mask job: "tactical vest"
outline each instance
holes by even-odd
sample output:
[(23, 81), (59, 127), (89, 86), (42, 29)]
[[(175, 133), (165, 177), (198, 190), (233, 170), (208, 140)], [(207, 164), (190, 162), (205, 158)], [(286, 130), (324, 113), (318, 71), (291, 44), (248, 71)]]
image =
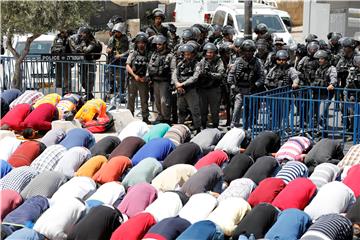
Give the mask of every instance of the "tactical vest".
[(142, 55), (137, 51), (134, 53), (135, 55), (132, 65), (132, 68), (135, 74), (141, 77), (143, 77), (147, 74), (146, 73), (148, 62), (148, 58), (146, 54), (144, 55)]
[(210, 76), (210, 73), (216, 73), (217, 69), (217, 67), (220, 63), (218, 62), (222, 60), (218, 57), (216, 57), (216, 58), (209, 62), (207, 60), (203, 59), (201, 62), (203, 68), (202, 71), (203, 74), (200, 75), (198, 81), (198, 86), (203, 89), (219, 87), (221, 82), (222, 81), (217, 81)]
[(279, 87), (288, 86), (292, 85), (289, 77), (289, 72), (290, 66), (285, 67), (287, 68), (283, 68), (277, 67), (271, 71), (271, 79), (274, 81), (269, 83), (270, 86), (275, 88)]
[(194, 75), (197, 62), (198, 61), (192, 60), (190, 62), (186, 63), (184, 59), (183, 61), (180, 62), (178, 66), (178, 73), (177, 71), (178, 76), (178, 80), (180, 83), (185, 82), (188, 78), (193, 76)]
[(315, 74), (315, 78), (313, 82), (312, 81), (311, 86), (326, 87), (328, 86), (329, 81), (328, 70), (330, 66), (331, 65), (327, 65), (323, 67), (319, 67), (316, 71)]
[(149, 67), (148, 68), (150, 77), (155, 81), (170, 81), (171, 75), (171, 71), (170, 67), (171, 63), (171, 56), (167, 53), (162, 55), (158, 53), (154, 53), (151, 58), (149, 63)]
[(319, 63), (318, 63), (317, 59), (313, 58), (307, 58), (304, 63), (304, 79), (306, 84), (311, 84), (315, 79), (315, 73), (318, 67), (319, 67)]
[(236, 64), (235, 74), (236, 78), (236, 86), (239, 88), (247, 88), (247, 89), (256, 87), (255, 86), (255, 80), (254, 78), (255, 74), (255, 70), (256, 58), (254, 58), (249, 62), (245, 61), (243, 58), (239, 58), (239, 59)]

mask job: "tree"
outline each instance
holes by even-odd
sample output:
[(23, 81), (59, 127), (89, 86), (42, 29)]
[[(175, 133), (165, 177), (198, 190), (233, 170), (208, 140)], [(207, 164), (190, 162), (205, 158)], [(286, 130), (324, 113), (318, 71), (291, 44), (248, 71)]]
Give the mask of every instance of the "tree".
[[(42, 34), (62, 29), (73, 29), (87, 22), (90, 16), (100, 9), (97, 2), (89, 1), (33, 1), (27, 0), (29, 1), (1, 1), (0, 5), (1, 11), (1, 35), (6, 37), (6, 46), (13, 55), (15, 59), (15, 66), (13, 78), (11, 84), (12, 87), (22, 89), (22, 81), (20, 71), (20, 66), (29, 52), (31, 43)], [(26, 41), (24, 50), (21, 52), (17, 52), (12, 45), (14, 34), (29, 34)]]

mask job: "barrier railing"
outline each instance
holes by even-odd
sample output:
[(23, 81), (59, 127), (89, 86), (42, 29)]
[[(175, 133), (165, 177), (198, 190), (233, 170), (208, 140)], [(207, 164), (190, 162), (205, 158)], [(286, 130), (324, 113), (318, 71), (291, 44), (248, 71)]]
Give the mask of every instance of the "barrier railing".
[(270, 130), (279, 133), (283, 141), (294, 135), (306, 135), (312, 138), (321, 138), (326, 137), (343, 140), (343, 142), (351, 140), (355, 144), (360, 143), (360, 89), (355, 89), (347, 90), (344, 96), (344, 89), (337, 88), (332, 91), (319, 87), (305, 87), (295, 90), (288, 88), (281, 88), (249, 96), (245, 98), (245, 105), (248, 104), (249, 111), (243, 113), (243, 123), (247, 121), (250, 127), (252, 137), (265, 130)]

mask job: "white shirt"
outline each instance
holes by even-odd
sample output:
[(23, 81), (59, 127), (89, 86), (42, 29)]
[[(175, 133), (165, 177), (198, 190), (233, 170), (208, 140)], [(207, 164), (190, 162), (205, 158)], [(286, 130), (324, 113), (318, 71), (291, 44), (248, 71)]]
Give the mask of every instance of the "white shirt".
[(130, 122), (120, 133), (119, 136), (118, 136), (121, 141), (127, 137), (134, 136), (142, 138), (149, 130), (149, 127), (145, 122), (141, 121), (132, 121), (134, 122)]
[(100, 201), (105, 204), (112, 205), (114, 204), (116, 200), (125, 195), (125, 188), (118, 182), (112, 181), (114, 182), (108, 182), (100, 186), (95, 193), (92, 194), (87, 200), (87, 201), (91, 200), (95, 200)]
[(89, 149), (82, 147), (77, 146), (77, 147), (70, 148), (70, 149), (66, 151), (61, 159), (60, 159), (55, 168), (54, 171), (60, 172), (62, 173), (69, 178), (73, 177), (75, 173), (84, 162), (91, 157), (91, 153)]
[(72, 228), (86, 210), (85, 204), (78, 199), (70, 197), (63, 199), (57, 204), (47, 209), (40, 217), (36, 222), (33, 228), (36, 231), (44, 235), (49, 239), (56, 240), (63, 240), (67, 239), (67, 235)]
[(198, 194), (192, 195), (189, 200), (181, 210), (180, 209), (179, 216), (182, 218), (187, 220), (192, 224), (199, 221), (205, 220), (214, 209), (217, 205), (218, 202), (216, 198), (210, 194), (206, 193), (200, 193)]
[(59, 188), (54, 194), (50, 200), (50, 205), (54, 205), (62, 201), (67, 198), (77, 198), (75, 197), (82, 199), (88, 194), (92, 191), (96, 191), (96, 183), (91, 178), (87, 177), (79, 176), (81, 177), (74, 177), (71, 179), (66, 183)]
[(251, 207), (248, 202), (241, 198), (230, 197), (220, 202), (215, 210), (209, 215), (208, 220), (213, 222), (219, 226), (226, 236), (232, 236), (234, 231), (236, 227), (243, 218), (247, 212), (251, 210)]
[(240, 150), (240, 146), (245, 137), (245, 133), (243, 129), (239, 128), (233, 128), (229, 131), (228, 131), (218, 143), (215, 148), (215, 150), (222, 150), (228, 153), (229, 154), (233, 154), (233, 155), (239, 152)]
[(354, 193), (351, 189), (341, 182), (335, 181), (326, 184), (322, 187), (310, 203), (303, 211), (310, 216), (312, 220), (315, 220), (322, 215), (333, 213), (337, 213), (338, 214), (346, 212), (348, 208), (356, 201)]
[(14, 137), (7, 136), (0, 140), (0, 159), (7, 161), (10, 157), (15, 151), (21, 143), (22, 141)]
[(196, 168), (194, 166), (187, 164), (176, 164), (166, 169), (157, 176), (152, 180), (152, 185), (157, 189), (161, 191), (167, 191), (179, 189), (189, 178), (197, 172)]
[(159, 194), (157, 199), (153, 202), (146, 208), (144, 212), (148, 212), (148, 213), (152, 214), (156, 221), (158, 222), (166, 218), (173, 217), (177, 216), (179, 212), (183, 206), (179, 196), (177, 193), (173, 192), (164, 192), (166, 193)]

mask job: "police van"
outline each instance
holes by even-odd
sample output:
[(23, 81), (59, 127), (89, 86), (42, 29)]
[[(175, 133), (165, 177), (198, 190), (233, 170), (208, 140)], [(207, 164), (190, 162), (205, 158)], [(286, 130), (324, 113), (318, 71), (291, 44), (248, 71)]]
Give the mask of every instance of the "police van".
[[(282, 38), (287, 45), (291, 45), (295, 44), (295, 42), (291, 35), (287, 26), (286, 26), (279, 13), (279, 10), (269, 8), (261, 4), (254, 4), (252, 14), (252, 29), (254, 29), (258, 24), (262, 23), (266, 24), (270, 32), (275, 35)], [(235, 37), (244, 37), (244, 26), (245, 22), (244, 13), (244, 3), (239, 3), (237, 4), (223, 4), (218, 7), (215, 11), (214, 16), (212, 20), (212, 24), (217, 24), (221, 26), (229, 25), (234, 27), (235, 33)], [(256, 35), (253, 32), (253, 39)]]

